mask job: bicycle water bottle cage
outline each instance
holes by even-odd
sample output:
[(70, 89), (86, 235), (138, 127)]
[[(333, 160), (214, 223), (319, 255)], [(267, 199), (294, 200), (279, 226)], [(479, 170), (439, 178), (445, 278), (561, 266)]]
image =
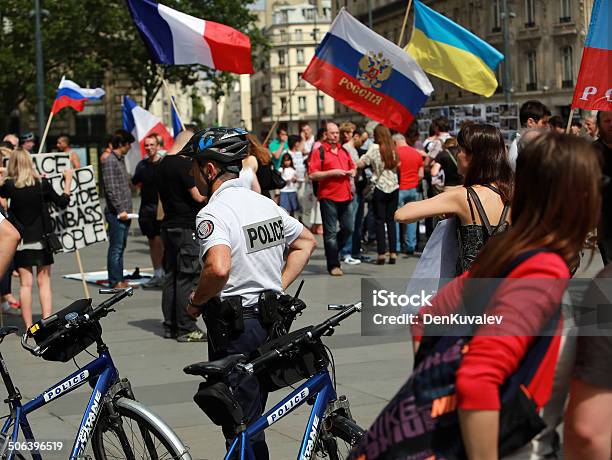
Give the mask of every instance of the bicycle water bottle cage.
[[(55, 340), (50, 343), (48, 349), (42, 354), (42, 358), (48, 361), (54, 361), (67, 362), (83, 351), (101, 337), (101, 327), (97, 321), (72, 328), (66, 329), (65, 333)], [(89, 313), (92, 309), (92, 299), (80, 299), (49, 317), (36, 322), (28, 329), (27, 334), (34, 339), (37, 345), (41, 344), (53, 334), (65, 327), (69, 319), (73, 317), (72, 312), (80, 316)]]

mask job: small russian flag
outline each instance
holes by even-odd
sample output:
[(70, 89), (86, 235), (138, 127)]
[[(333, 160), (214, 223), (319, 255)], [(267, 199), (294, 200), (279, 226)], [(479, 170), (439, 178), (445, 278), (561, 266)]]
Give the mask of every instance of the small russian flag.
[(210, 21), (206, 21), (186, 14), (150, 0), (127, 0), (128, 5), (132, 18), (140, 33), (146, 45), (152, 60), (157, 63), (174, 65), (191, 64), (202, 64), (212, 69), (242, 74), (253, 74), (253, 69), (251, 55), (251, 44), (248, 36), (228, 26)]
[(100, 99), (105, 95), (105, 91), (101, 88), (89, 89), (91, 88), (82, 88), (74, 82), (63, 77), (59, 85), (56, 95), (56, 99), (52, 107), (51, 111), (54, 115), (66, 107), (71, 107), (80, 113), (84, 108), (85, 101), (90, 100), (96, 100)]

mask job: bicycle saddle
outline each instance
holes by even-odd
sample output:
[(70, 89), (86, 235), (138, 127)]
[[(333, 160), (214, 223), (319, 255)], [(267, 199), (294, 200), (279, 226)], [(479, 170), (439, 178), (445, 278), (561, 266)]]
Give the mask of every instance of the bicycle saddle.
[(241, 354), (233, 354), (226, 357), (213, 361), (195, 363), (187, 366), (183, 369), (184, 373), (192, 375), (205, 376), (211, 375), (212, 376), (224, 376), (228, 374), (237, 363), (246, 361), (247, 359), (245, 355)]
[(0, 330), (0, 342), (7, 336), (11, 334), (16, 333), (18, 332), (19, 328), (14, 326), (9, 326), (5, 327), (1, 327)]

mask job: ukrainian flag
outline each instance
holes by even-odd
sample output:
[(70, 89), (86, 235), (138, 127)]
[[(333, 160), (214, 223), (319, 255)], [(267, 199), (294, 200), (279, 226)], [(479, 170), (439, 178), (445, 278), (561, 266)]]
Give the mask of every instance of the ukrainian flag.
[(425, 71), (450, 82), (466, 90), (489, 97), (494, 93), (498, 85), (495, 73), (497, 66), (505, 57), (493, 47), (467, 30), (423, 4), (418, 0), (414, 0), (415, 12), (415, 19), (412, 37), (405, 49)]

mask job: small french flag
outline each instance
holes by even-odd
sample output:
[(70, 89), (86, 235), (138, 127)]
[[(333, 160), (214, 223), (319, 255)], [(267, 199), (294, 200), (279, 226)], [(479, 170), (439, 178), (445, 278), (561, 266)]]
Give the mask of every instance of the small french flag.
[(161, 120), (150, 112), (141, 107), (132, 99), (128, 96), (124, 96), (122, 108), (123, 128), (134, 136), (135, 140), (130, 151), (127, 156), (128, 165), (131, 172), (133, 171), (139, 161), (144, 158), (144, 141), (146, 137), (154, 133), (161, 137), (163, 144), (163, 149), (169, 149), (172, 145), (174, 141), (168, 130)]
[(105, 91), (101, 88), (89, 89), (91, 88), (82, 88), (74, 82), (63, 77), (58, 87), (55, 100), (51, 110), (52, 114), (56, 114), (64, 108), (71, 107), (80, 113), (84, 108), (85, 101), (90, 100), (96, 100), (100, 99), (105, 95)]
[(174, 65), (189, 64), (202, 64), (212, 69), (240, 74), (249, 74), (253, 73), (251, 57), (251, 44), (248, 36), (228, 26), (210, 21), (206, 21), (186, 14), (150, 0), (126, 0), (134, 22), (149, 51), (152, 60), (157, 63)]

